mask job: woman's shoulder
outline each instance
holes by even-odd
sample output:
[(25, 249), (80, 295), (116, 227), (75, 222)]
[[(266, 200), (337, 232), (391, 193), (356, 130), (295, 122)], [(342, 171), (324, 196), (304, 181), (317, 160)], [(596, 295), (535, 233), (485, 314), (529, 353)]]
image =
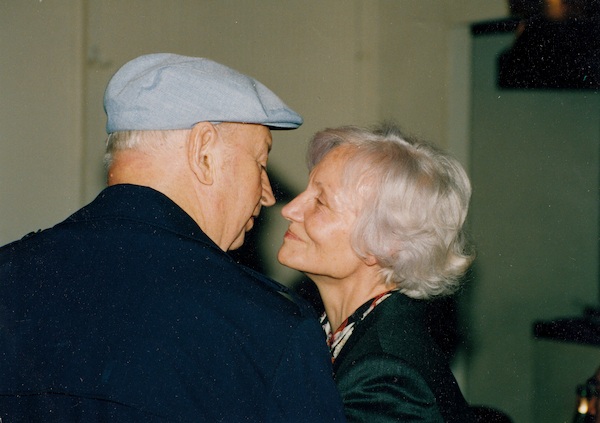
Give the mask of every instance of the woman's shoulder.
[[(395, 392), (394, 397), (401, 398), (410, 391), (409, 398), (418, 398), (425, 410), (429, 410), (437, 415), (437, 409), (445, 417), (446, 421), (459, 421), (470, 422), (468, 407), (462, 396), (444, 355), (431, 337), (424, 324), (411, 321), (412, 317), (406, 310), (396, 313), (387, 310), (395, 304), (391, 301), (387, 306), (377, 311), (362, 329), (362, 333), (356, 333), (351, 336), (358, 335), (352, 344), (346, 346), (334, 364), (336, 380), (344, 397), (358, 388), (361, 383), (367, 383), (371, 386), (378, 386), (386, 392)], [(462, 420), (453, 420), (448, 418), (453, 415), (466, 417)], [(398, 320), (401, 316), (410, 320)], [(378, 396), (385, 396), (385, 392)]]
[(343, 350), (345, 356), (351, 360), (356, 360), (361, 357), (379, 355), (387, 357), (393, 357), (401, 362), (419, 368), (423, 362), (437, 362), (442, 355), (425, 326), (425, 312), (426, 304), (420, 301), (411, 299), (400, 293), (396, 293), (377, 306), (356, 328), (352, 336)]

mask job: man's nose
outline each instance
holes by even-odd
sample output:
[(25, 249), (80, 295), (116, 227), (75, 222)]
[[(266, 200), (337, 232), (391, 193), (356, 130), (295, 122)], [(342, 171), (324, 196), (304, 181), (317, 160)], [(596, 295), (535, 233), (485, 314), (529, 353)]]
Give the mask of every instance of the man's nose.
[(275, 204), (276, 200), (273, 193), (271, 183), (265, 170), (263, 175), (262, 190), (261, 204), (266, 207), (271, 206)]

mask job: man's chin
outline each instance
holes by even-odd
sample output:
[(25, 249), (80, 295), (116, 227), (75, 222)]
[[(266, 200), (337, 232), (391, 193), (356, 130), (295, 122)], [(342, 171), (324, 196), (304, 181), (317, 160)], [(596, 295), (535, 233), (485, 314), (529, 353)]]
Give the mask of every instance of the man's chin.
[(230, 246), (228, 250), (231, 251), (239, 249), (244, 243), (245, 239), (245, 233), (243, 233), (237, 238), (236, 238)]

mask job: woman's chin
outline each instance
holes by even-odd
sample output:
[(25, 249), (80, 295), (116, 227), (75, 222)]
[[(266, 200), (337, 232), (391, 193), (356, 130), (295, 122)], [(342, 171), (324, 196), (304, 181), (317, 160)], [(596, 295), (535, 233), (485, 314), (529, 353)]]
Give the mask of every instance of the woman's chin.
[(277, 255), (277, 258), (280, 264), (295, 270), (300, 270), (296, 265), (294, 262), (293, 258), (293, 254), (290, 254), (287, 250), (284, 244), (280, 249)]

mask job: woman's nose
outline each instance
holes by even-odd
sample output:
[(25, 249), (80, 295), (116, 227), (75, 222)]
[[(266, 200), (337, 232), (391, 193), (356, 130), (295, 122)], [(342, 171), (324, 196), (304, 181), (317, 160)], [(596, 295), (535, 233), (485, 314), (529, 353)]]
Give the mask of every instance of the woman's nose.
[(281, 213), (283, 217), (287, 220), (292, 221), (302, 221), (303, 214), (301, 209), (302, 199), (303, 193), (296, 197), (286, 205), (282, 209)]

